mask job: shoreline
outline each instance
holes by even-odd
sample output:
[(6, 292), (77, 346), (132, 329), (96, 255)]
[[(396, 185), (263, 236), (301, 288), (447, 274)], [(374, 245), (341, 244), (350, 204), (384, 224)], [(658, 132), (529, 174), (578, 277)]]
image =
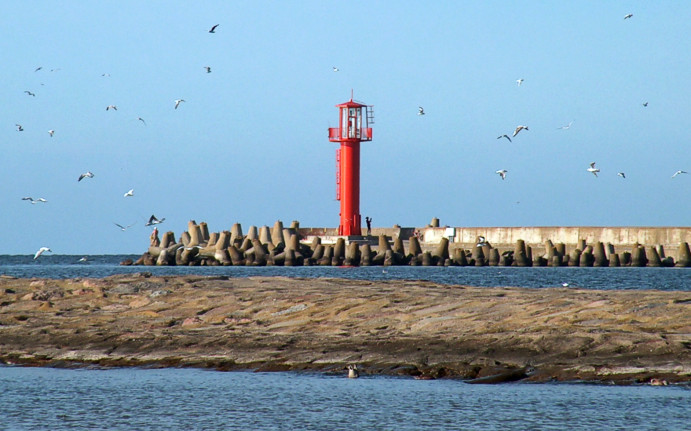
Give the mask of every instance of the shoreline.
[(357, 364), (362, 375), (395, 375), (422, 378), (452, 378), (466, 380), (508, 375), (532, 366), (521, 379), (534, 382), (559, 381), (590, 381), (622, 384), (647, 383), (656, 378), (671, 383), (691, 383), (691, 295), (684, 291), (615, 291), (554, 288), (485, 288), (405, 280), (381, 281), (271, 277), (230, 278), (225, 276), (155, 276), (139, 273), (95, 279), (20, 279), (8, 277), (0, 278), (0, 363), (34, 366), (83, 366), (194, 367), (224, 370), (345, 372), (348, 364)]

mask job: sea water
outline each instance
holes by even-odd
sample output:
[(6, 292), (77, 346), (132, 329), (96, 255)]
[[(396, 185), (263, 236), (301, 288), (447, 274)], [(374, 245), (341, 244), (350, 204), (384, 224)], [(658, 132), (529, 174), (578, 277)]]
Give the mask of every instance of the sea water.
[(100, 278), (112, 275), (142, 272), (149, 272), (155, 275), (223, 275), (231, 277), (272, 276), (319, 278), (323, 277), (374, 280), (423, 280), (446, 284), (458, 284), (487, 287), (499, 287), (508, 286), (538, 288), (551, 287), (561, 287), (564, 283), (573, 288), (616, 290), (647, 289), (682, 291), (691, 291), (691, 268), (619, 267), (615, 268), (571, 267), (420, 267), (403, 266), (341, 267), (304, 266), (296, 267), (272, 266), (264, 267), (224, 266), (120, 266), (120, 262), (128, 258), (136, 260), (137, 256), (117, 255), (88, 256), (85, 263), (78, 260), (83, 256), (63, 255), (43, 255), (38, 259), (25, 255), (0, 255), (0, 274), (24, 278), (66, 278), (83, 277)]
[(616, 386), (579, 383), (513, 383), (497, 385), (470, 385), (458, 380), (438, 380), (428, 381), (378, 376), (349, 379), (343, 374), (336, 375), (289, 373), (222, 372), (193, 369), (55, 369), (0, 366), (0, 430), (7, 430), (319, 430), (674, 430), (691, 430), (691, 386)]

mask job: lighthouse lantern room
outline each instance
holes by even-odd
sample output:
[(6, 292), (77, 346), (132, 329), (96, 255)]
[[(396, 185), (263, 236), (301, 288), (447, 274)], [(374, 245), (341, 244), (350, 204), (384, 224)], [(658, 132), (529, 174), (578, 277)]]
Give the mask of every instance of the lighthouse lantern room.
[(337, 190), (337, 198), (340, 202), (340, 216), (339, 235), (361, 235), (361, 218), (359, 206), (360, 172), (360, 142), (372, 140), (372, 129), (369, 125), (374, 122), (372, 107), (353, 101), (352, 96), (350, 101), (335, 106), (339, 109), (339, 128), (329, 128), (329, 141), (334, 142), (340, 142), (340, 148), (336, 151), (337, 170), (336, 174)]

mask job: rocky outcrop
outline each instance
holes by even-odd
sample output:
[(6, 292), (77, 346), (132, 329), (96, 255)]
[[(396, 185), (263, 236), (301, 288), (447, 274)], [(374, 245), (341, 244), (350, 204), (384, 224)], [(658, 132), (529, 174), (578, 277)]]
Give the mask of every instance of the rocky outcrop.
[(552, 288), (533, 289), (454, 286), (415, 281), (381, 281), (268, 277), (239, 278), (192, 276), (154, 276), (144, 273), (95, 279), (33, 280), (0, 277), (0, 363), (64, 366), (70, 364), (113, 366), (192, 366), (225, 369), (342, 371), (348, 364), (357, 364), (362, 374), (400, 374), (427, 378), (444, 377), (470, 379), (486, 383), (523, 378), (534, 381), (596, 380), (623, 383), (661, 379), (671, 382), (691, 382), (691, 348), (687, 334), (691, 325), (690, 292), (640, 291), (606, 291)]

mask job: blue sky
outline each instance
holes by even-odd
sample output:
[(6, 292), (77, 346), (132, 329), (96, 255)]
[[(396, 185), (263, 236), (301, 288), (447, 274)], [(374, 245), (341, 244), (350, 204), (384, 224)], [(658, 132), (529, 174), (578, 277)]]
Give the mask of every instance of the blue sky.
[[(361, 214), (373, 218), (373, 226), (425, 226), (434, 216), (450, 226), (689, 226), (691, 174), (670, 178), (676, 170), (691, 170), (688, 130), (691, 116), (691, 3), (675, 1), (483, 2), (323, 1), (291, 2), (236, 2), (128, 1), (12, 2), (3, 8), (0, 44), (4, 59), (0, 74), (0, 140), (3, 146), (0, 174), (0, 254), (31, 254), (43, 245), (60, 254), (140, 253), (146, 250), (150, 228), (143, 226), (151, 214), (167, 219), (159, 228), (181, 234), (190, 219), (208, 222), (211, 231), (225, 230), (238, 221), (245, 228), (299, 220), (302, 226), (337, 227), (339, 204), (335, 199), (335, 143), (328, 142), (327, 129), (338, 125), (337, 104), (348, 100), (353, 89), (356, 100), (374, 106), (373, 141), (362, 144)], [(518, 124), (529, 126), (510, 142), (495, 137), (513, 131)], [(585, 170), (593, 160), (601, 170), (597, 178)], [(45, 198), (49, 202), (32, 204), (21, 197)], [(77, 182), (79, 174), (92, 171), (95, 177)], [(509, 170), (504, 182), (494, 171)], [(114, 224), (135, 225), (122, 232)], [(418, 106), (423, 106), (427, 115), (417, 116)], [(174, 99), (187, 101), (174, 110)], [(220, 23), (214, 35), (207, 30)]]

